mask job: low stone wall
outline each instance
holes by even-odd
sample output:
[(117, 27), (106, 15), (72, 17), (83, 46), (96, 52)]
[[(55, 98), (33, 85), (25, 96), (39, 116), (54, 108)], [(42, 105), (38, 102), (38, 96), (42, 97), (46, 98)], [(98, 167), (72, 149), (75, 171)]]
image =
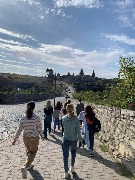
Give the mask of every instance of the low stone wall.
[(99, 135), (100, 140), (105, 142), (109, 147), (109, 149), (111, 149), (114, 155), (118, 156), (122, 156), (130, 160), (135, 160), (135, 111), (126, 110), (124, 109), (112, 108), (100, 105), (92, 105), (95, 107), (95, 111), (97, 118), (101, 120), (102, 129)]

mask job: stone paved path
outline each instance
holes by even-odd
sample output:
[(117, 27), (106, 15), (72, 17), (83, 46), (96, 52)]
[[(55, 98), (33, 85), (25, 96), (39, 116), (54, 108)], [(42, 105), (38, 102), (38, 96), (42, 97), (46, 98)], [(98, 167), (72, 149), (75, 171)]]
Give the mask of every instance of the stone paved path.
[[(83, 150), (82, 148), (78, 149), (77, 154), (75, 166), (76, 173), (74, 175), (70, 175), (68, 179), (85, 180), (127, 180), (129, 179), (120, 175), (120, 171), (119, 167), (111, 155), (107, 153), (103, 153), (98, 146), (99, 146), (99, 141), (95, 139), (95, 157), (90, 158), (89, 153), (85, 148)], [(54, 136), (53, 132), (52, 135), (47, 137), (50, 139), (47, 141), (40, 141), (39, 151), (38, 152), (34, 162), (35, 166), (34, 166), (33, 170), (28, 171), (28, 175), (27, 179), (32, 180), (59, 180), (63, 179), (63, 172), (64, 174), (61, 146), (61, 132), (56, 132)], [(22, 137), (20, 137), (20, 141), (14, 146), (11, 146), (12, 136), (5, 141), (0, 143), (0, 180), (17, 180), (22, 179), (20, 169), (23, 165), (25, 161), (25, 151), (24, 146), (22, 142)]]

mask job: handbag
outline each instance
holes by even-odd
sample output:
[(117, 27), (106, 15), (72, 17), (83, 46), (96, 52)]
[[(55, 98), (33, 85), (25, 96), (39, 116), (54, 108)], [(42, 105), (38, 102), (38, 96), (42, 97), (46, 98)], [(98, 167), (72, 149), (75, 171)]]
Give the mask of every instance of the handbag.
[(101, 131), (101, 124), (100, 120), (95, 117), (94, 122), (94, 132), (98, 132)]

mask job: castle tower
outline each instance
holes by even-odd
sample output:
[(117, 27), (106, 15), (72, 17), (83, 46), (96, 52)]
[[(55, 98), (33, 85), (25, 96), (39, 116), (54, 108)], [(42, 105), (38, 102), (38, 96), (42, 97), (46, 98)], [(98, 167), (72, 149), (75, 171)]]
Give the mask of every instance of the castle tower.
[(79, 74), (81, 81), (83, 79), (84, 73), (82, 68)]
[(79, 74), (79, 76), (83, 77), (84, 75), (83, 69), (82, 68)]
[(69, 71), (67, 75), (70, 76), (70, 75)]
[(93, 69), (92, 76), (93, 77), (95, 77), (95, 73)]

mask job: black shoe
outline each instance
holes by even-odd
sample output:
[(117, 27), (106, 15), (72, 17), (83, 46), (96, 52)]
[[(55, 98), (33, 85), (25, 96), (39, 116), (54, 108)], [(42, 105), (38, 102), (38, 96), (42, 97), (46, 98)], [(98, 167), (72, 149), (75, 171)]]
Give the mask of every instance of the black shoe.
[(93, 157), (93, 153), (91, 151), (90, 153), (90, 157)]

